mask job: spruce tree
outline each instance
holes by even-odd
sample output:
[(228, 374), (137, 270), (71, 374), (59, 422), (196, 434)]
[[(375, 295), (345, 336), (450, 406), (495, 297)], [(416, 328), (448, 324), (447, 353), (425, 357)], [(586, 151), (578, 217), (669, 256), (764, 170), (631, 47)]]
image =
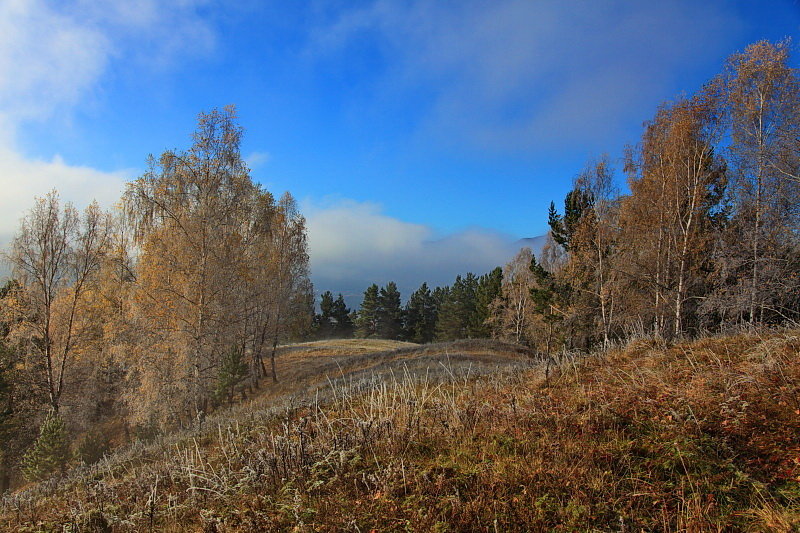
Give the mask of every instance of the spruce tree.
[(379, 301), (379, 289), (377, 284), (372, 284), (365, 290), (363, 299), (358, 314), (356, 323), (357, 331), (357, 336), (365, 338), (374, 337), (377, 333), (377, 323), (380, 304)]
[(469, 326), (469, 336), (476, 338), (487, 338), (491, 336), (491, 331), (487, 321), (491, 315), (490, 305), (502, 293), (502, 268), (498, 267), (486, 274), (478, 278), (477, 287), (475, 294), (475, 304), (471, 322)]
[(435, 330), (436, 314), (436, 303), (432, 294), (426, 283), (423, 283), (418, 290), (412, 293), (406, 306), (404, 326), (404, 338), (412, 342), (421, 343), (427, 343), (433, 340)]
[(380, 290), (379, 297), (378, 328), (378, 336), (383, 338), (395, 340), (400, 339), (402, 331), (402, 320), (401, 295), (395, 283), (390, 281), (385, 287)]
[(332, 305), (331, 313), (334, 323), (334, 337), (339, 338), (348, 338), (353, 336), (353, 322), (351, 318), (351, 310), (347, 307), (342, 294), (340, 293)]
[(215, 398), (219, 402), (224, 401), (231, 402), (237, 385), (243, 381), (248, 375), (248, 368), (241, 350), (235, 348), (228, 351), (223, 357), (218, 377)]
[(64, 471), (70, 459), (69, 443), (65, 424), (62, 418), (54, 411), (50, 411), (41, 427), (39, 436), (29, 451), (24, 455), (22, 463), (22, 471), (26, 479), (33, 481), (43, 480), (56, 471)]

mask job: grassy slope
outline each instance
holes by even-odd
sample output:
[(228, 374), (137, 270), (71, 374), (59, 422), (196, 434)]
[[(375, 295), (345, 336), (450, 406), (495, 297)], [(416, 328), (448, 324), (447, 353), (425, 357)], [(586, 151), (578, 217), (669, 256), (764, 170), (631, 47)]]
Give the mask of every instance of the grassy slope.
[[(303, 372), (302, 397), (262, 397), (208, 420), (206, 428), (121, 452), (91, 469), (73, 472), (66, 480), (39, 485), (5, 500), (0, 525), (60, 530), (63, 525), (111, 525), (116, 530), (346, 530), (460, 530), (483, 531), (532, 530), (792, 530), (800, 524), (800, 337), (793, 332), (706, 339), (667, 347), (641, 341), (607, 356), (565, 361), (547, 380), (541, 368), (525, 368), (524, 354), (507, 345), (479, 343), (415, 347), (323, 357), (317, 347), (292, 348), (283, 355), (285, 362), (308, 363), (299, 352), (314, 351), (314, 368)], [(333, 364), (341, 379), (314, 392), (313, 375)]]
[(475, 364), (475, 371), (488, 372), (510, 364), (515, 365), (529, 360), (532, 354), (522, 347), (503, 343), (477, 340), (425, 345), (380, 339), (337, 339), (294, 344), (281, 347), (277, 357), (277, 373), (281, 381), (257, 392), (259, 398), (267, 401), (289, 395), (302, 397), (311, 394), (320, 386), (326, 386), (344, 379), (348, 381), (358, 378), (381, 376), (398, 371), (405, 371), (410, 363), (416, 370), (433, 368), (441, 372), (442, 363), (453, 364), (457, 359), (460, 364)]

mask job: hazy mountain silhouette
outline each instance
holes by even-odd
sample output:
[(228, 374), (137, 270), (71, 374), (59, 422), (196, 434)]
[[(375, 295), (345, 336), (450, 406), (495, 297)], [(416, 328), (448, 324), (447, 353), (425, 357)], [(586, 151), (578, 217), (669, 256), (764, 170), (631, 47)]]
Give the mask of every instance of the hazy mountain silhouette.
[(547, 241), (547, 234), (542, 235), (529, 238), (522, 238), (515, 242), (518, 248), (529, 247), (538, 258), (543, 247)]

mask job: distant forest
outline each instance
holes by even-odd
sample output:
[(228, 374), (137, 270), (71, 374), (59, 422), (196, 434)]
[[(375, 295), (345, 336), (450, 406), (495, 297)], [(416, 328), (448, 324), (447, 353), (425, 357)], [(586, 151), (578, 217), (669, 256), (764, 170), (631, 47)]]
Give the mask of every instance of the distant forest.
[(191, 147), (149, 159), (147, 172), (129, 184), (117, 207), (107, 213), (94, 203), (81, 213), (54, 192), (38, 200), (21, 223), (7, 254), (13, 277), (0, 291), (0, 491), (26, 479), (42, 479), (77, 462), (92, 463), (114, 446), (175, 428), (201, 424), (207, 413), (245, 393), (281, 378), (275, 371), (275, 353), (282, 343), (332, 337), (379, 337), (416, 342), (491, 337), (527, 345), (542, 353), (605, 348), (632, 336), (653, 336), (669, 340), (735, 327), (795, 323), (800, 307), (800, 77), (790, 63), (788, 43), (759, 42), (730, 57), (720, 74), (695, 93), (662, 104), (645, 126), (640, 143), (626, 148), (623, 168), (630, 193), (622, 194), (614, 188), (612, 162), (602, 155), (577, 173), (572, 190), (546, 213), (551, 232), (539, 258), (525, 248), (508, 264), (483, 275), (465, 274), (446, 287), (420, 286), (403, 305), (396, 284), (367, 286), (359, 310), (349, 310), (340, 294), (323, 293), (318, 314), (309, 276), (305, 221), (289, 193), (278, 199), (253, 181), (240, 153), (241, 130), (232, 106), (200, 115)]

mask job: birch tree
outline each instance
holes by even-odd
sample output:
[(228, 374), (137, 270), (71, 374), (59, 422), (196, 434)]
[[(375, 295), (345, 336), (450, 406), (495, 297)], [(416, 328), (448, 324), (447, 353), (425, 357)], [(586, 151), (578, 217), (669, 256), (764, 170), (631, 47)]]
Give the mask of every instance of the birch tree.
[(534, 288), (535, 280), (533, 273), (530, 268), (533, 260), (533, 254), (530, 248), (525, 247), (504, 267), (502, 277), (501, 294), (492, 305), (493, 315), (490, 321), (496, 336), (518, 343), (527, 343), (533, 340), (534, 305), (530, 289)]
[(126, 206), (140, 252), (136, 269), (138, 307), (151, 329), (162, 333), (151, 338), (156, 342), (149, 347), (150, 357), (162, 359), (140, 370), (144, 377), (160, 367), (159, 375), (144, 379), (153, 386), (173, 387), (177, 378), (181, 389), (172, 394), (188, 399), (181, 416), (194, 416), (205, 411), (223, 356), (237, 344), (236, 333), (241, 314), (238, 277), (242, 272), (242, 260), (248, 256), (244, 253), (243, 218), (247, 218), (255, 188), (239, 152), (242, 130), (236, 123), (235, 109), (229, 107), (200, 115), (191, 148), (184, 152), (166, 151), (157, 161), (152, 159), (148, 173), (129, 185), (126, 195)]
[(616, 309), (616, 273), (612, 268), (612, 256), (615, 251), (617, 235), (618, 196), (613, 185), (613, 172), (607, 157), (603, 157), (593, 163), (588, 164), (575, 180), (573, 188), (565, 199), (565, 216), (561, 217), (552, 205), (549, 217), (553, 239), (568, 247), (566, 263), (555, 272), (561, 283), (572, 287), (572, 295), (568, 310), (568, 324), (576, 333), (573, 338), (583, 337), (589, 340), (583, 344), (592, 344), (597, 331), (605, 347), (609, 346)]
[[(732, 272), (734, 279), (729, 287), (725, 304), (738, 310), (751, 324), (765, 321), (765, 312), (781, 314), (779, 299), (787, 290), (784, 284), (792, 252), (781, 249), (793, 238), (793, 232), (798, 226), (797, 210), (800, 168), (800, 85), (796, 69), (789, 67), (789, 41), (774, 43), (762, 41), (746, 47), (745, 51), (731, 56), (722, 75), (715, 80), (713, 86), (725, 100), (730, 137), (731, 165), (735, 171), (733, 229), (739, 235), (728, 240), (731, 245), (724, 255), (727, 263), (724, 267)], [(740, 293), (746, 294), (745, 298), (738, 298)]]
[(62, 207), (58, 194), (54, 191), (43, 198), (37, 199), (33, 208), (23, 219), (19, 230), (12, 242), (9, 258), (13, 268), (13, 276), (20, 283), (14, 298), (13, 312), (17, 315), (12, 322), (12, 338), (23, 345), (38, 376), (45, 386), (49, 405), (54, 412), (59, 412), (67, 383), (67, 378), (84, 338), (85, 331), (79, 319), (80, 308), (99, 268), (104, 254), (109, 247), (110, 227), (108, 215), (102, 212), (97, 204), (92, 202), (81, 215), (69, 202)]
[(654, 120), (647, 125), (642, 142), (637, 170), (629, 179), (631, 195), (622, 201), (620, 241), (624, 244), (616, 269), (627, 277), (628, 292), (650, 292), (650, 303), (636, 313), (639, 318), (649, 315), (657, 335), (680, 336), (687, 330), (687, 304), (703, 293), (703, 274), (711, 254), (711, 224), (720, 205), (726, 185), (725, 167), (715, 153), (715, 143), (719, 140), (720, 130), (714, 102), (697, 96), (691, 99), (682, 99), (660, 108)]

